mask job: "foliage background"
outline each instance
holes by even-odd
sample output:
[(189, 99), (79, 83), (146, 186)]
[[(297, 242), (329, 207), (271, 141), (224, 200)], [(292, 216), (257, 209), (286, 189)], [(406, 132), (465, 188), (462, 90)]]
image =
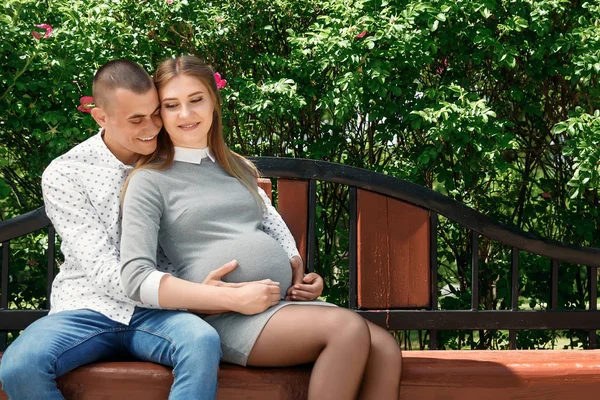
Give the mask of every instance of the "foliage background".
[[(599, 248), (600, 95), (598, 81), (600, 70), (600, 6), (597, 1), (565, 0), (319, 0), (233, 0), (219, 3), (186, 1), (6, 0), (0, 13), (0, 219), (6, 220), (42, 205), (39, 181), (44, 167), (54, 158), (98, 131), (90, 115), (77, 111), (80, 97), (90, 95), (93, 72), (106, 61), (123, 56), (135, 60), (151, 71), (161, 59), (180, 54), (196, 54), (215, 67), (229, 83), (223, 90), (225, 133), (231, 146), (242, 154), (304, 157), (338, 162), (378, 171), (433, 188), (500, 221), (552, 239)], [(328, 299), (343, 305), (347, 294), (347, 194), (340, 187), (325, 185), (319, 199), (319, 231), (318, 271), (326, 278)], [(469, 253), (466, 230), (442, 219), (439, 246), (440, 307), (447, 309), (470, 309)], [(45, 299), (44, 235), (34, 235), (18, 245), (12, 264), (10, 287), (11, 307), (42, 307)], [(482, 240), (479, 248), (481, 309), (510, 309), (509, 252), (497, 244)], [(548, 303), (549, 260), (523, 255), (519, 307), (545, 309)], [(561, 265), (559, 308), (587, 308), (588, 276), (585, 267)], [(439, 348), (506, 348), (507, 332), (446, 332), (438, 333)], [(587, 347), (585, 332), (530, 331), (517, 335), (520, 348), (556, 347), (558, 338), (567, 338), (569, 347)], [(50, 37), (37, 39), (30, 33), (42, 22), (53, 27)], [(426, 347), (427, 335), (419, 331), (417, 346)]]

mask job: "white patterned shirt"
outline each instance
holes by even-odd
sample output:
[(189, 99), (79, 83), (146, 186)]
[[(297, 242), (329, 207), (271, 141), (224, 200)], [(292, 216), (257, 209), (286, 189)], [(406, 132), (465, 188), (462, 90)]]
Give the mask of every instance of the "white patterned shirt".
[[(61, 248), (65, 259), (52, 285), (50, 314), (66, 310), (89, 309), (99, 312), (117, 322), (128, 324), (136, 306), (143, 305), (129, 299), (125, 294), (120, 276), (120, 246), (121, 226), (120, 203), (122, 186), (133, 167), (121, 163), (104, 144), (102, 131), (51, 162), (41, 177), (46, 212), (62, 240)], [(268, 202), (263, 221), (263, 229), (283, 246), (291, 257), (298, 254), (293, 238), (279, 215)], [(169, 272), (170, 264), (165, 260), (159, 262), (158, 270)], [(280, 229), (282, 222), (285, 229)]]

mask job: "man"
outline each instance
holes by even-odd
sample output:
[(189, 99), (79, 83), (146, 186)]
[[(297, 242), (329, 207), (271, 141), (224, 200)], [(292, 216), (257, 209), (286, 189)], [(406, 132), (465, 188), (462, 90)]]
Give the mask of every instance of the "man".
[[(155, 149), (157, 137), (162, 125), (159, 113), (159, 101), (153, 82), (143, 68), (131, 61), (122, 59), (109, 62), (99, 69), (94, 77), (93, 94), (96, 105), (91, 114), (102, 128), (100, 132), (52, 162), (43, 174), (42, 183), (46, 211), (61, 238), (65, 261), (53, 283), (50, 314), (28, 327), (6, 351), (0, 365), (0, 382), (11, 400), (48, 399), (64, 399), (54, 382), (56, 378), (82, 365), (104, 359), (113, 359), (125, 355), (174, 367), (175, 378), (169, 399), (212, 399), (216, 397), (218, 367), (221, 354), (220, 341), (216, 331), (196, 315), (184, 311), (152, 309), (129, 300), (121, 285), (119, 260), (121, 187), (140, 154), (149, 154)], [(244, 300), (229, 287), (223, 286), (219, 278), (233, 267), (227, 265), (211, 275), (210, 280), (194, 287), (200, 297), (213, 297), (235, 303)], [(227, 308), (217, 303), (212, 311)], [(261, 290), (261, 284), (255, 283), (249, 286)]]

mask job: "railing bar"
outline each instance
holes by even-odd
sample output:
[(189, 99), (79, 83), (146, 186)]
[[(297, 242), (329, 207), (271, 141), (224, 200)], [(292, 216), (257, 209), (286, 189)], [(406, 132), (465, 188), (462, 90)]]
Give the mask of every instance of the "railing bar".
[[(9, 269), (9, 259), (10, 241), (3, 241), (2, 244), (2, 258), (1, 281), (0, 308), (1, 309), (8, 309), (8, 291)], [(4, 351), (7, 346), (7, 332), (0, 332), (0, 351)]]
[(432, 350), (437, 350), (437, 330), (430, 330), (430, 344), (429, 349)]
[(471, 277), (471, 293), (472, 291), (471, 308), (473, 310), (478, 310), (479, 306), (479, 273), (478, 256), (479, 238), (479, 234), (474, 231), (470, 231), (471, 255), (471, 264), (472, 268)]
[(437, 237), (438, 214), (434, 212), (430, 212), (430, 275), (431, 285), (430, 289), (431, 295), (431, 310), (438, 310), (438, 287), (437, 274), (438, 270)]
[[(588, 271), (589, 277), (588, 281), (589, 289), (589, 310), (597, 310), (597, 292), (598, 278), (597, 280), (598, 272), (598, 267), (588, 267)], [(596, 349), (597, 345), (596, 334), (596, 330), (589, 330), (589, 349)]]
[(558, 307), (558, 271), (559, 265), (558, 261), (553, 259), (551, 262), (551, 309), (555, 311)]
[(516, 338), (517, 334), (516, 330), (509, 330), (509, 340), (510, 350), (516, 350), (517, 348)]
[[(511, 249), (511, 308), (514, 312), (518, 310), (518, 296), (520, 288), (519, 287), (519, 279), (520, 275), (519, 268), (519, 249), (513, 246)], [(509, 330), (509, 342), (511, 351), (517, 349), (516, 337), (517, 339), (516, 330)]]
[[(438, 282), (437, 277), (438, 267), (437, 238), (438, 214), (434, 212), (430, 212), (430, 277), (431, 285), (430, 289), (431, 297), (431, 310), (438, 310)], [(437, 350), (437, 332), (434, 330), (430, 330), (430, 344), (429, 348), (432, 350)]]
[(572, 329), (589, 331), (597, 329), (600, 325), (600, 312), (585, 310), (554, 311), (504, 310), (404, 310), (395, 309), (391, 310), (356, 310), (359, 314), (375, 323), (393, 330), (481, 330), (557, 330)]
[(313, 178), (309, 180), (308, 201), (308, 215), (307, 260), (307, 272), (314, 272), (315, 257), (316, 243), (316, 238), (315, 234), (316, 230), (316, 182)]
[(1, 284), (0, 305), (0, 309), (8, 309), (8, 291), (9, 269), (9, 259), (10, 241), (3, 241), (2, 244), (2, 259), (1, 280)]
[(589, 275), (589, 293), (590, 299), (589, 310), (597, 310), (597, 281), (598, 267), (588, 267)]
[(55, 275), (55, 253), (56, 233), (55, 229), (51, 224), (48, 228), (48, 238), (47, 261), (47, 298), (46, 305), (47, 309), (51, 309), (51, 291), (52, 283), (54, 279)]
[(349, 187), (349, 209), (350, 213), (349, 218), (349, 294), (349, 309), (357, 309), (357, 239), (357, 191), (356, 187)]
[(512, 247), (511, 252), (511, 309), (516, 311), (518, 308), (518, 296), (520, 288), (519, 287), (519, 279), (520, 275), (519, 266), (519, 251), (516, 247)]
[[(2, 291), (0, 295), (0, 309), (6, 309), (8, 304), (8, 274), (9, 270), (8, 266), (9, 260), (9, 254), (10, 242), (5, 240), (2, 244), (2, 266), (1, 289)], [(0, 351), (4, 351), (7, 346), (7, 332), (0, 332)]]

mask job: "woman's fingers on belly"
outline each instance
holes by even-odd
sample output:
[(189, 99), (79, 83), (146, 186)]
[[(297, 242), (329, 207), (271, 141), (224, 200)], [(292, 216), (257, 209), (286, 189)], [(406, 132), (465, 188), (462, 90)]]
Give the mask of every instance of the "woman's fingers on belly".
[(271, 295), (275, 295), (280, 296), (281, 292), (279, 285), (273, 285), (271, 284), (267, 286), (269, 286), (270, 292)]
[(276, 282), (270, 279), (264, 279), (257, 282), (269, 285), (275, 285), (279, 286), (281, 284), (278, 282)]

